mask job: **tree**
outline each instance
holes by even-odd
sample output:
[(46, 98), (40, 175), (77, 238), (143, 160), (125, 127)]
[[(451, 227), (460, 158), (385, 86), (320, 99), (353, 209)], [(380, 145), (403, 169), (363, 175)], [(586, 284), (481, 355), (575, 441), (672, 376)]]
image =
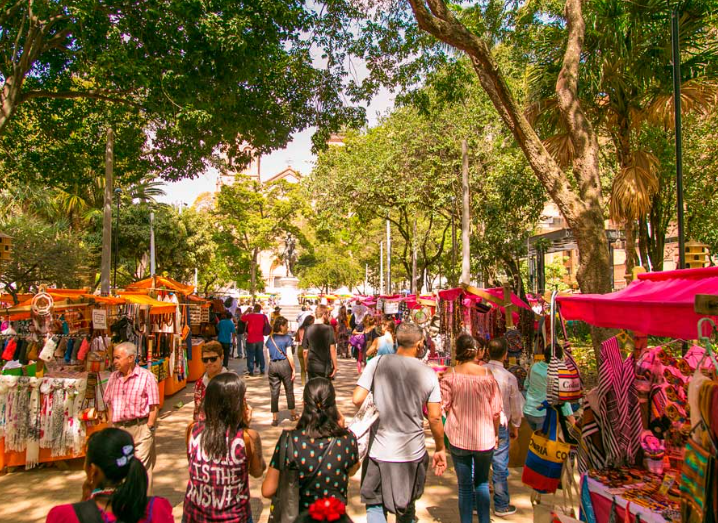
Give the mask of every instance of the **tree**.
[(343, 286), (351, 288), (363, 280), (363, 269), (354, 256), (348, 255), (342, 245), (320, 244), (313, 247), (311, 251), (304, 254), (297, 260), (296, 272), (300, 279), (300, 287), (305, 289), (312, 288), (319, 288), (326, 293)]
[(292, 223), (300, 214), (304, 204), (299, 188), (283, 179), (266, 185), (238, 174), (235, 184), (223, 186), (217, 195), (214, 216), (217, 221), (217, 242), (224, 249), (229, 250), (230, 257), (248, 259), (250, 290), (253, 297), (258, 287), (257, 269), (260, 251), (276, 248), (277, 238), (289, 232), (302, 239), (301, 231)]
[(16, 297), (18, 293), (36, 291), (41, 284), (55, 285), (60, 288), (79, 288), (86, 282), (81, 276), (85, 271), (84, 263), (87, 253), (85, 246), (78, 236), (69, 231), (66, 222), (60, 222), (49, 224), (36, 217), (26, 215), (19, 217), (12, 217), (0, 221), (0, 228), (7, 234), (13, 237), (13, 248), (10, 261), (3, 265), (0, 275), (0, 281), (4, 286), (5, 291)]
[(325, 18), (307, 8), (300, 0), (251, 2), (221, 0), (206, 2), (157, 0), (142, 2), (69, 0), (61, 3), (47, 0), (9, 0), (0, 11), (0, 135), (5, 132), (9, 124), (32, 100), (49, 99), (57, 101), (88, 99), (116, 105), (128, 111), (145, 115), (157, 172), (168, 179), (191, 177), (202, 170), (219, 147), (231, 158), (241, 158), (240, 148), (245, 141), (262, 153), (285, 145), (292, 133), (312, 125), (322, 128), (336, 128), (340, 122), (353, 119), (360, 112), (343, 106), (336, 88), (339, 80), (330, 68), (313, 66), (310, 48), (324, 43), (313, 38), (313, 31)]
[[(652, 204), (664, 189), (674, 158), (663, 156), (672, 140), (673, 108), (672, 53), (669, 34), (673, 6), (656, 0), (638, 3), (615, 0), (597, 0), (586, 4), (584, 16), (587, 28), (581, 77), (580, 101), (596, 128), (610, 138), (617, 171), (612, 183), (610, 213), (617, 222), (625, 224), (627, 261), (627, 273), (631, 273), (636, 260), (635, 236), (637, 220), (642, 240), (652, 235), (661, 251), (653, 258), (652, 268), (661, 270), (667, 223), (663, 211)], [(692, 0), (680, 4), (680, 45), (682, 52), (682, 112), (705, 113), (715, 102), (716, 86), (715, 81), (718, 74), (718, 40), (713, 29), (715, 22), (714, 8), (708, 1)], [(540, 29), (541, 38), (536, 38), (538, 59), (531, 75), (535, 111), (548, 117), (541, 127), (558, 133), (546, 139), (550, 149), (565, 166), (571, 162), (571, 143), (565, 139), (565, 128), (555, 114), (555, 95), (553, 89), (560, 67), (566, 32), (554, 27)], [(645, 259), (648, 246), (640, 245)], [(646, 227), (646, 216), (650, 210), (650, 225)]]

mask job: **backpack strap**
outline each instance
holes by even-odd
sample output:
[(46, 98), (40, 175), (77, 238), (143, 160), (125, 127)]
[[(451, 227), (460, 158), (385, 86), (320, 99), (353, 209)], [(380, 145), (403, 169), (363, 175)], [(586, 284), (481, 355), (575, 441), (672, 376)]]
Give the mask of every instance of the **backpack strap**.
[(79, 523), (104, 523), (101, 513), (94, 500), (92, 499), (86, 501), (72, 504), (73, 509), (78, 519)]

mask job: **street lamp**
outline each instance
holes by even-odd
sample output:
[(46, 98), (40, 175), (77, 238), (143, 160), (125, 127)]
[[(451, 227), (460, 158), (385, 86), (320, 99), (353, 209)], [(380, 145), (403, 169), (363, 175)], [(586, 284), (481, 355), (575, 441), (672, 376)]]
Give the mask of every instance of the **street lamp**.
[(117, 288), (116, 280), (117, 274), (117, 269), (119, 237), (119, 225), (120, 203), (120, 197), (123, 190), (119, 187), (114, 190), (114, 193), (116, 198), (116, 202), (117, 210), (116, 208), (115, 229), (115, 238), (113, 266), (113, 289)]

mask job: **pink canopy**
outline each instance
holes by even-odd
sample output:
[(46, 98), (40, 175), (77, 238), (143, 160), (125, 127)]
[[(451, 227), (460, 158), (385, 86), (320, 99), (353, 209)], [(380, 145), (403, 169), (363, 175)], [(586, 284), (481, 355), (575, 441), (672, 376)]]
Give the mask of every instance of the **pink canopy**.
[(697, 335), (697, 322), (702, 316), (694, 313), (694, 299), (696, 294), (718, 294), (718, 267), (690, 269), (639, 274), (637, 279), (624, 289), (607, 295), (583, 294), (557, 297), (564, 318), (568, 320), (580, 320), (599, 327), (620, 328), (644, 332), (652, 335), (688, 339), (695, 339)]

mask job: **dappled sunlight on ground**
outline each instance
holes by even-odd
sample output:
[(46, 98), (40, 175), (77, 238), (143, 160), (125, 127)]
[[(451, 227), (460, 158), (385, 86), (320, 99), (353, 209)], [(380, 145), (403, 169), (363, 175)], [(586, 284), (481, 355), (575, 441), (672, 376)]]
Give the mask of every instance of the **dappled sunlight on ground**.
[[(84, 475), (81, 459), (67, 462), (69, 470), (47, 467), (30, 471), (19, 470), (0, 477), (0, 521), (24, 523), (44, 521), (47, 512), (54, 505), (79, 501)], [(168, 498), (173, 506), (176, 522), (181, 521), (182, 505), (188, 477), (185, 447), (185, 431), (192, 418), (193, 406), (193, 384), (188, 384), (186, 389), (166, 399), (157, 433), (157, 462), (154, 475), (154, 494)], [(266, 376), (246, 378), (248, 400), (254, 411), (252, 426), (262, 437), (263, 453), (268, 464), (282, 429), (292, 428), (284, 396), (280, 396), (280, 427), (271, 427), (270, 396)], [(451, 466), (441, 479), (430, 473), (424, 495), (417, 504), (417, 515), (420, 522), (458, 523), (458, 500), (455, 474)], [(356, 411), (351, 402), (351, 396), (357, 376), (354, 360), (340, 360), (340, 371), (335, 382), (340, 410), (350, 419)], [(527, 523), (532, 520), (530, 491), (520, 484), (520, 469), (511, 469), (510, 483), (513, 503), (519, 510), (516, 515), (506, 518), (506, 522)], [(366, 515), (360, 500), (360, 471), (350, 480), (348, 514), (357, 523), (365, 523)], [(265, 523), (268, 517), (269, 501), (260, 497), (261, 480), (250, 478), (252, 509), (255, 523)], [(301, 414), (302, 398), (302, 383), (298, 375), (295, 387), (297, 410)], [(245, 370), (245, 360), (230, 360), (230, 367), (241, 372)], [(433, 442), (427, 429), (429, 451), (433, 453)], [(503, 520), (492, 517), (497, 523)], [(183, 406), (175, 408), (181, 402)]]

